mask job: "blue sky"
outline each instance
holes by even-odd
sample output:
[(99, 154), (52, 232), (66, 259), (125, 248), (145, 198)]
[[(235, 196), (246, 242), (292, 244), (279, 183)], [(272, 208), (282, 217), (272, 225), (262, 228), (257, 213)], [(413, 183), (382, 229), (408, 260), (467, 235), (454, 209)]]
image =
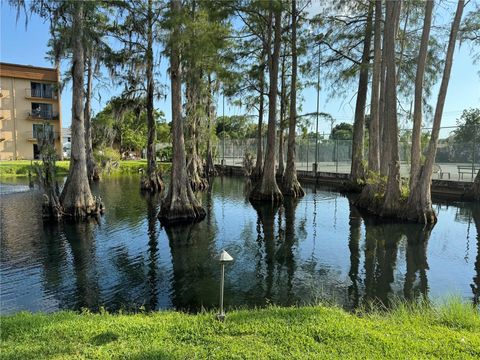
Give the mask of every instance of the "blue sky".
[[(17, 22), (16, 17), (16, 10), (9, 6), (6, 0), (1, 0), (0, 49), (0, 61), (5, 62), (51, 67), (51, 63), (45, 58), (48, 49), (47, 44), (49, 37), (48, 24), (36, 16), (31, 17), (26, 28), (23, 14)], [(442, 126), (453, 126), (464, 109), (472, 107), (480, 107), (480, 86), (479, 65), (474, 65), (470, 54), (471, 48), (467, 43), (457, 47), (444, 111)], [(351, 92), (344, 97), (328, 99), (321, 92), (321, 111), (329, 113), (340, 122), (352, 122), (355, 103), (355, 88), (352, 88)], [(71, 87), (68, 83), (62, 94), (62, 117), (64, 127), (70, 126), (71, 116)], [(93, 101), (93, 110), (95, 114), (101, 110), (110, 97), (118, 93), (113, 85), (105, 85), (99, 91), (102, 100), (97, 99)], [(303, 90), (303, 97), (302, 114), (316, 111), (316, 92), (313, 88)], [(166, 118), (170, 120), (170, 101), (168, 96), (166, 101), (160, 101), (155, 104), (157, 108), (166, 114)], [(166, 71), (167, 59), (162, 59), (160, 69), (165, 74), (161, 76), (161, 81), (168, 85), (169, 80)], [(231, 106), (227, 102), (225, 111), (226, 115), (243, 113), (242, 109)], [(329, 132), (330, 124), (322, 121), (319, 126), (320, 132)], [(431, 104), (435, 105), (438, 89), (437, 85), (432, 94)], [(222, 105), (220, 100), (217, 109), (218, 114), (222, 115)], [(64, 62), (62, 72), (70, 65)], [(441, 135), (445, 137), (448, 133), (446, 129)], [(323, 84), (322, 86), (333, 86), (330, 84)]]

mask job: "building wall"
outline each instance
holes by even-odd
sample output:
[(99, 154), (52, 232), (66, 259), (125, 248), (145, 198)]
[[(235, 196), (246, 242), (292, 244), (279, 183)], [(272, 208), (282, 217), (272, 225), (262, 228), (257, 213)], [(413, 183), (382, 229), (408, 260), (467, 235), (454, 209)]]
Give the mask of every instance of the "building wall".
[(13, 117), (13, 107), (12, 84), (11, 79), (2, 77), (0, 79), (0, 120), (0, 160), (9, 159), (13, 159), (16, 153), (15, 134), (15, 129)]
[[(37, 142), (33, 137), (33, 124), (40, 124), (47, 123), (52, 126), (56, 136), (55, 141), (55, 148), (59, 157), (63, 156), (61, 137), (61, 129), (60, 102), (59, 97), (55, 99), (32, 98), (30, 93), (27, 89), (31, 89), (31, 80), (21, 77), (32, 77), (35, 82), (51, 83), (55, 84), (56, 82), (49, 81), (53, 75), (50, 75), (45, 81), (45, 76), (39, 80), (36, 80), (40, 77), (35, 75), (35, 68), (27, 68), (24, 73), (19, 75), (24, 70), (22, 67), (18, 67), (15, 74), (12, 69), (7, 69), (5, 65), (1, 63), (0, 90), (1, 88), (0, 107), (0, 160), (29, 159), (34, 159), (34, 146)], [(59, 115), (57, 120), (43, 120), (30, 118), (29, 115), (32, 109), (32, 103), (41, 103), (52, 104), (52, 112)], [(57, 73), (52, 68), (49, 73)], [(18, 77), (3, 76), (7, 75), (22, 76)], [(15, 69), (15, 65), (9, 67)], [(44, 73), (48, 71), (43, 70)]]

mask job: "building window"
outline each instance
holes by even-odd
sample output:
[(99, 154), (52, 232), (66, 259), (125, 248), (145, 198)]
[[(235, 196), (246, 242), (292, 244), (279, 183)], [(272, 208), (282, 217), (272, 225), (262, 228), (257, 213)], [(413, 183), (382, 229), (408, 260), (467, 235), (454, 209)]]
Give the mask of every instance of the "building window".
[(53, 109), (52, 104), (35, 103), (31, 103), (31, 113), (32, 117), (35, 117), (45, 119), (52, 119), (53, 117)]
[(53, 97), (54, 92), (53, 85), (51, 84), (39, 83), (35, 82), (31, 82), (31, 95), (32, 97), (45, 98), (52, 99)]
[(33, 138), (38, 139), (36, 140), (45, 139), (54, 139), (54, 129), (52, 125), (44, 124), (33, 124)]

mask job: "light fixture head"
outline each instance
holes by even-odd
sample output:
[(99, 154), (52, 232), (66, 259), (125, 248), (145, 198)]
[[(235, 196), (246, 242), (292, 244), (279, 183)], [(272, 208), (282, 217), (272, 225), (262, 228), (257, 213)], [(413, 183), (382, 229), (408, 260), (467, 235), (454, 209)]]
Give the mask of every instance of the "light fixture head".
[(222, 251), (218, 257), (217, 259), (222, 263), (230, 262), (234, 260), (233, 259), (225, 250), (222, 250)]

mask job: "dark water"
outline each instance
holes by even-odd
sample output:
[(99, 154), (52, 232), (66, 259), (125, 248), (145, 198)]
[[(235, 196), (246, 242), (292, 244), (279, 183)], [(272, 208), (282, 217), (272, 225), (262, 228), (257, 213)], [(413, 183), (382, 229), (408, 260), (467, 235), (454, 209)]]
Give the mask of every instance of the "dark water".
[(1, 187), (0, 306), (3, 314), (21, 310), (40, 311), (89, 308), (96, 311), (101, 305), (111, 311), (125, 310), (174, 308), (193, 311), (218, 306), (219, 264), (213, 259), (221, 249), (226, 249), (236, 260), (226, 268), (225, 302), (230, 306), (261, 306), (271, 303), (284, 305), (309, 303), (328, 298), (349, 309), (376, 299), (387, 305), (396, 297), (437, 299), (454, 293), (470, 301), (479, 296), (480, 278), (479, 236), (480, 204), (457, 203), (449, 206), (436, 204), (439, 220), (431, 233), (417, 225), (380, 223), (373, 218), (363, 216), (340, 194), (320, 188), (307, 187), (307, 196), (297, 202), (286, 202), (280, 209), (269, 206), (253, 207), (245, 198), (245, 183), (243, 179), (216, 178), (212, 191), (200, 195), (208, 215), (203, 222), (171, 230), (162, 229), (156, 218), (158, 199), (145, 199), (138, 191), (139, 178), (107, 178), (93, 190), (104, 199), (107, 210), (99, 223), (47, 225), (40, 220), (40, 195), (19, 183)]

